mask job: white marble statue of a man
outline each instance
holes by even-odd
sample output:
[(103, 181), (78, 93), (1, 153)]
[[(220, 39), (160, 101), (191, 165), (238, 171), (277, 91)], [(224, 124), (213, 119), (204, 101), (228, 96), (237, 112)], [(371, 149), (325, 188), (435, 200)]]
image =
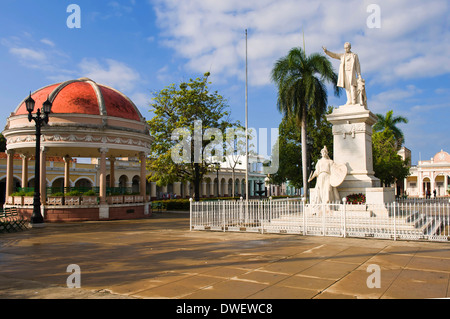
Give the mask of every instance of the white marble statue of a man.
[(359, 60), (358, 55), (352, 52), (351, 51), (351, 45), (348, 41), (344, 45), (345, 53), (334, 53), (327, 50), (326, 47), (322, 47), (325, 54), (333, 58), (337, 59), (341, 61), (339, 70), (337, 86), (345, 89), (347, 96), (347, 101), (346, 105), (357, 104), (357, 82), (358, 78), (361, 78), (361, 72)]
[(317, 177), (316, 188), (315, 186), (316, 194), (315, 203), (320, 204), (324, 204), (331, 203), (339, 201), (339, 194), (336, 188), (331, 185), (331, 180), (332, 168), (334, 161), (329, 158), (328, 153), (326, 146), (320, 151), (322, 156), (317, 163), (315, 167), (315, 171), (311, 175), (308, 181), (309, 182)]

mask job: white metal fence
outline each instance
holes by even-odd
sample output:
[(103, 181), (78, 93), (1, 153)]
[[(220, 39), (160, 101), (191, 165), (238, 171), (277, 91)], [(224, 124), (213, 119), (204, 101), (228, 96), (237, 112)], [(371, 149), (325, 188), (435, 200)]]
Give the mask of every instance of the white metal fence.
[(450, 240), (450, 202), (413, 202), (405, 203), (395, 202), (390, 204), (378, 205), (322, 204), (318, 205), (308, 204), (301, 200), (279, 200), (247, 201), (235, 201), (191, 202), (190, 211), (190, 230), (230, 231), (311, 235), (349, 237), (367, 237), (391, 239), (445, 241)]

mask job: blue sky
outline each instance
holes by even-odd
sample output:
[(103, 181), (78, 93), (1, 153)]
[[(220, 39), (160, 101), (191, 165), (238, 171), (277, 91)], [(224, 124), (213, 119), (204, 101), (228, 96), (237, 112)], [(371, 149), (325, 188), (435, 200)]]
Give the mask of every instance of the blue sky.
[[(390, 110), (409, 119), (409, 123), (400, 125), (405, 135), (406, 145), (412, 152), (412, 161), (427, 160), (442, 149), (450, 153), (450, 40), (449, 3), (445, 0), (426, 1), (326, 0), (318, 1), (288, 0), (125, 0), (121, 1), (99, 0), (57, 0), (2, 0), (0, 14), (0, 69), (3, 76), (0, 85), (0, 116), (5, 124), (8, 116), (28, 93), (50, 84), (82, 77), (87, 77), (120, 90), (134, 100), (147, 120), (152, 116), (148, 106), (153, 93), (172, 83), (200, 76), (207, 71), (211, 72), (212, 88), (217, 90), (228, 100), (234, 120), (245, 121), (245, 29), (248, 29), (249, 105), (249, 127), (275, 129), (282, 119), (276, 108), (276, 89), (270, 78), (270, 71), (276, 60), (287, 54), (290, 48), (303, 45), (303, 33), (307, 53), (322, 52), (321, 46), (326, 46), (330, 51), (342, 52), (345, 41), (352, 42), (352, 51), (359, 55), (363, 77), (366, 81), (369, 108), (372, 112), (385, 114)], [(69, 4), (77, 4), (81, 9), (81, 29), (68, 29), (66, 22), (71, 13), (66, 11)], [(370, 28), (367, 21), (374, 16), (369, 4), (378, 4), (380, 28)], [(330, 87), (329, 104), (336, 107), (345, 103), (345, 94), (340, 98), (334, 97)], [(336, 71), (339, 61), (331, 60)]]

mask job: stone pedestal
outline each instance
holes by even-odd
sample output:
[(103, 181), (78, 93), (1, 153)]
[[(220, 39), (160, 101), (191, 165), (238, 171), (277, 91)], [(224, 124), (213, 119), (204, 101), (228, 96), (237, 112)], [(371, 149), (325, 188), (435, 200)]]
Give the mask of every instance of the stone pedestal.
[(371, 204), (378, 204), (393, 201), (393, 189), (381, 187), (380, 180), (374, 176), (372, 152), (372, 126), (377, 122), (377, 116), (362, 105), (343, 105), (333, 111), (333, 113), (327, 116), (327, 120), (333, 125), (333, 137), (334, 141), (333, 156), (334, 161), (338, 164), (346, 164), (348, 172), (346, 177), (343, 182), (338, 188), (339, 194), (341, 198), (351, 194), (362, 193), (366, 195), (366, 201)]

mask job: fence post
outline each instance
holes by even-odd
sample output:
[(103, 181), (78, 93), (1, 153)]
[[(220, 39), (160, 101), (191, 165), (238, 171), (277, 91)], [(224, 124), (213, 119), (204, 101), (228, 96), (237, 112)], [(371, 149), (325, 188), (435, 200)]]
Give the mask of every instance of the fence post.
[(223, 219), (223, 232), (227, 231), (225, 230), (226, 226), (225, 228), (226, 221), (225, 214), (226, 210), (225, 209), (226, 202), (224, 199), (222, 207), (223, 209), (222, 213)]
[(264, 234), (264, 223), (265, 225), (264, 216), (264, 208), (262, 200), (258, 201), (257, 209), (258, 213), (258, 219), (260, 220), (261, 234)]
[(396, 224), (396, 202), (393, 202), (394, 210), (393, 208), (394, 220), (394, 240), (395, 242), (397, 237)]
[(325, 236), (326, 236), (325, 218), (326, 212), (326, 203), (322, 203), (321, 206), (322, 204), (322, 235)]
[(272, 215), (273, 211), (272, 202), (272, 196), (270, 196), (269, 199), (269, 210), (268, 217), (269, 221), (272, 221), (273, 217)]
[(343, 202), (343, 237), (346, 238), (346, 202), (347, 200), (345, 196), (342, 200)]
[(302, 202), (303, 218), (303, 235), (307, 235), (306, 226), (306, 207), (305, 202), (306, 204), (306, 198), (304, 197), (302, 197)]
[(192, 218), (193, 206), (192, 208), (193, 203), (193, 199), (191, 198), (189, 199), (190, 205), (190, 231), (192, 231)]
[(244, 219), (243, 218), (243, 198), (241, 195), (240, 200), (239, 216), (239, 225), (241, 225), (242, 224)]

